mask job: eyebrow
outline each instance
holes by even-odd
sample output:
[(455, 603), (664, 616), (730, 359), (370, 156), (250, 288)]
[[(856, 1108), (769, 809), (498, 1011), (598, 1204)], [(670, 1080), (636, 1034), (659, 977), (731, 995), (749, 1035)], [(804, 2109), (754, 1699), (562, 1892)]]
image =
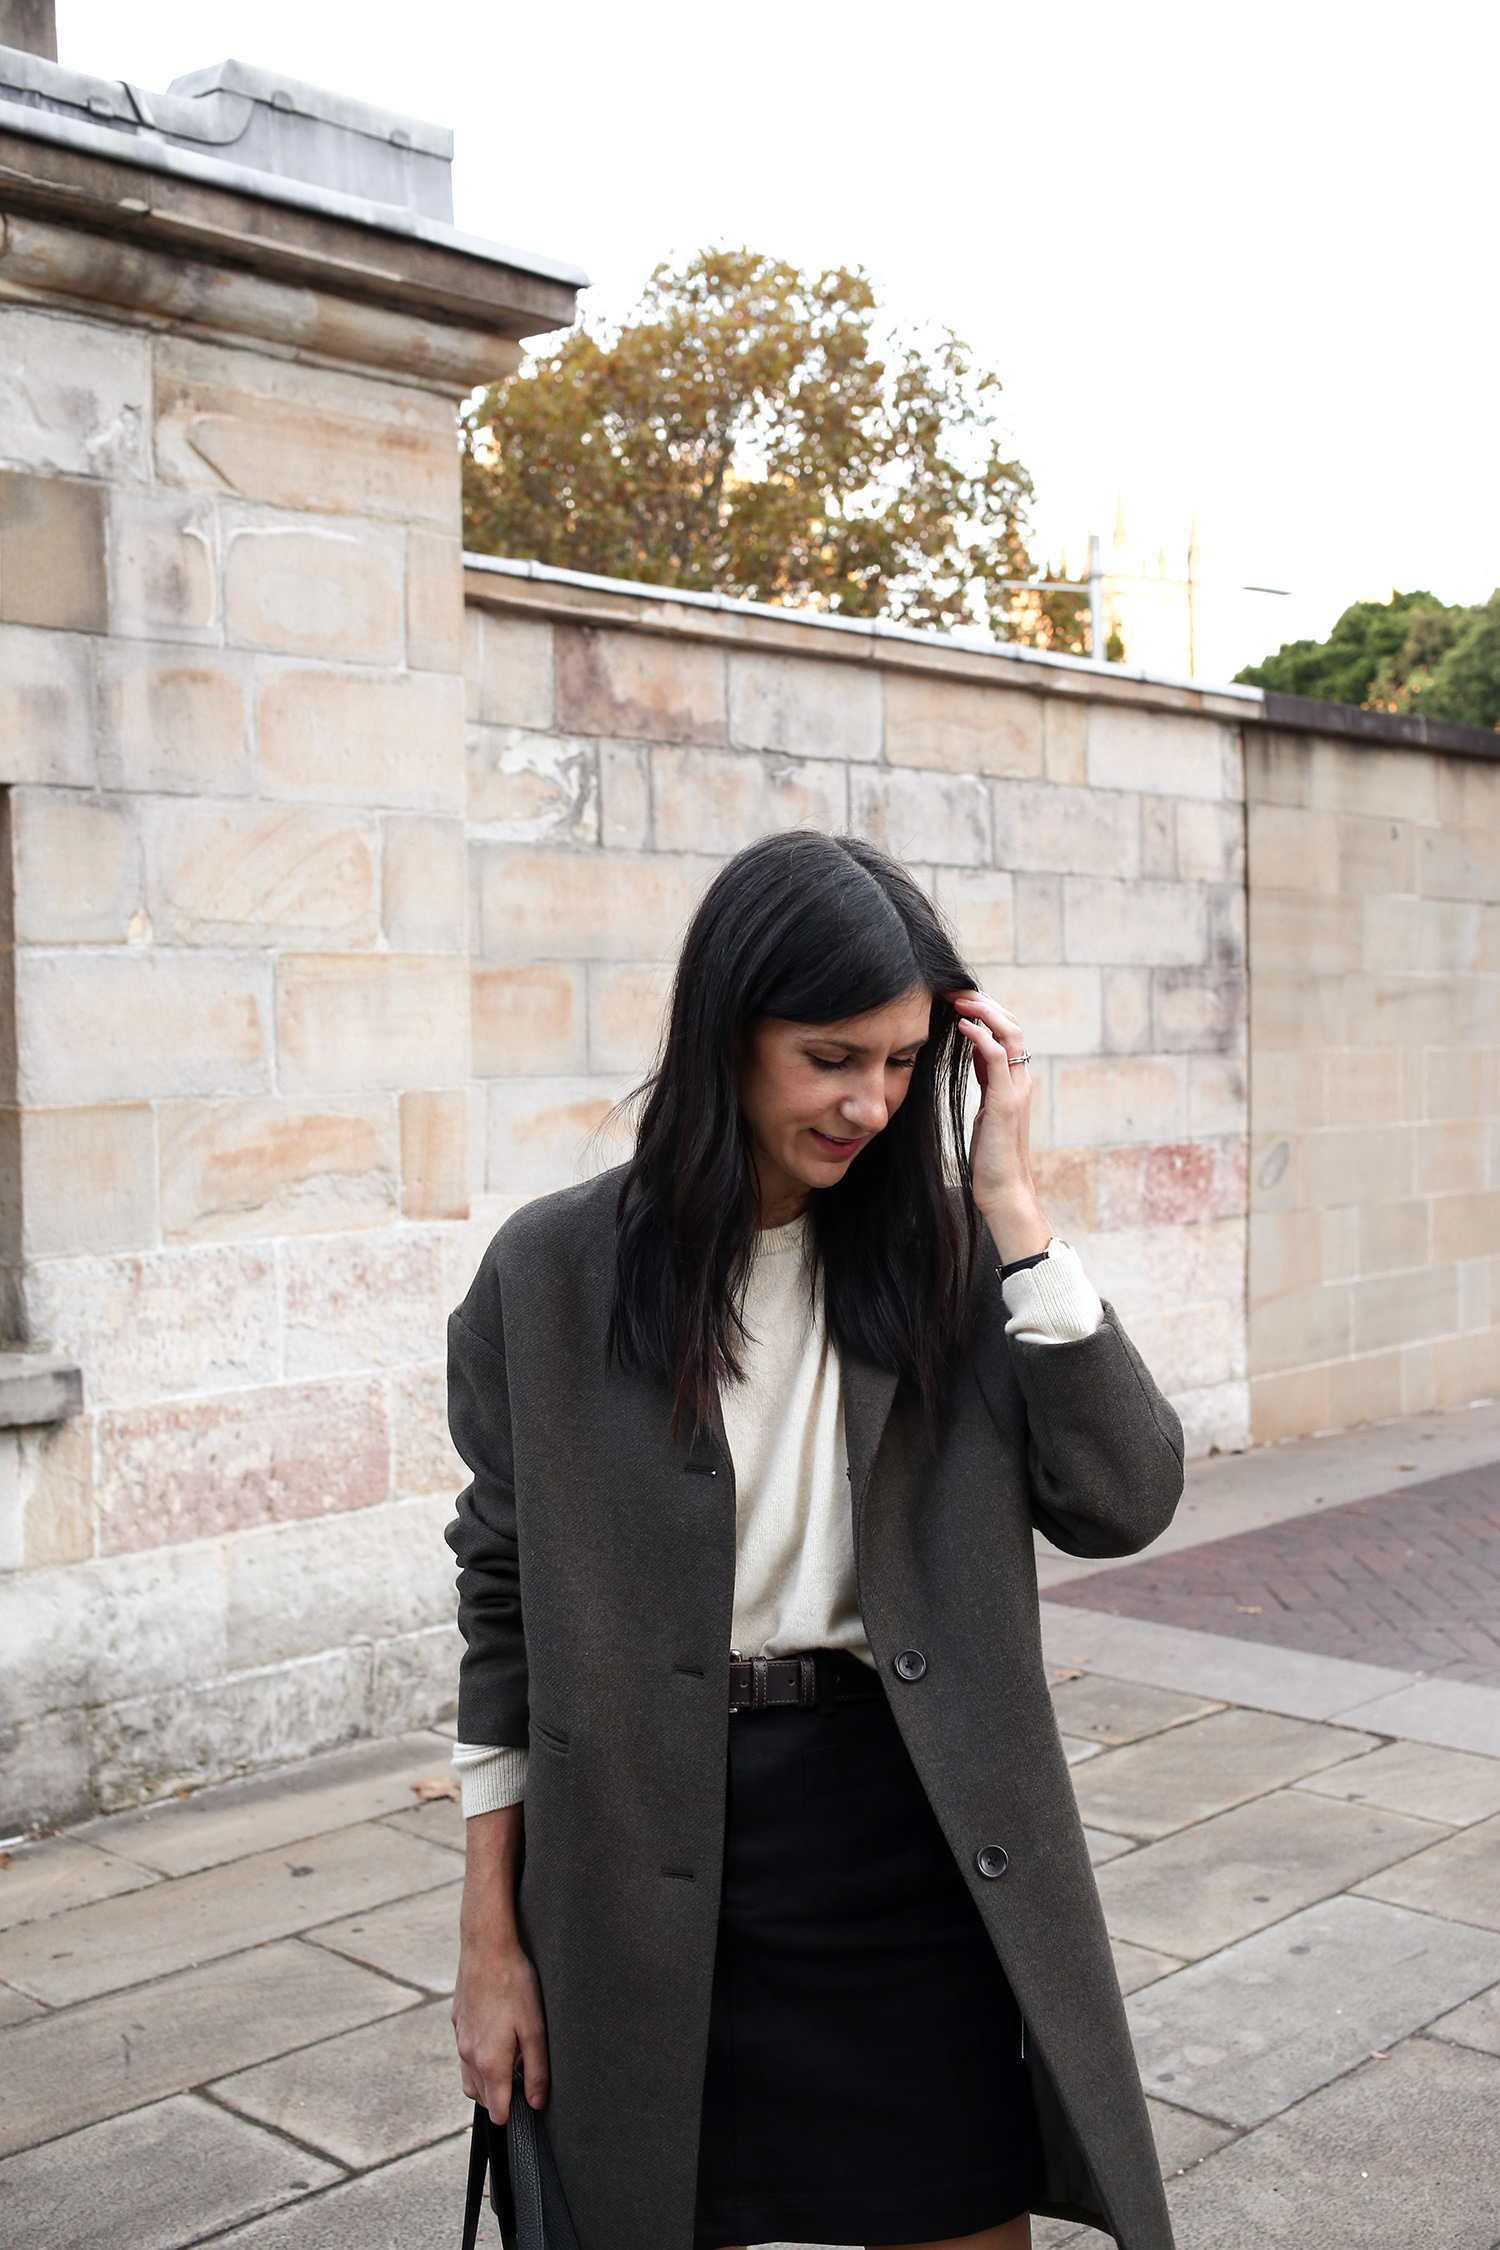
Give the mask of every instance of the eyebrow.
[[(833, 1046), (848, 1054), (862, 1056), (876, 1051), (872, 1045), (843, 1038), (815, 1027), (804, 1034), (805, 1042)], [(924, 1034), (887, 1049), (888, 1054), (894, 1056), (916, 1051), (926, 1044), (928, 1035)]]

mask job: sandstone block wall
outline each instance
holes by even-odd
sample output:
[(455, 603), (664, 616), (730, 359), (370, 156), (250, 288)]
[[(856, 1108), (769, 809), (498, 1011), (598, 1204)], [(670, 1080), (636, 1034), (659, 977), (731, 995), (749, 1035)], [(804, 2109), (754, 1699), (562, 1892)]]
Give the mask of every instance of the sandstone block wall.
[(1037, 1168), (1049, 1210), (1128, 1320), (1183, 1415), (1195, 1450), (1244, 1444), (1249, 1430), (1244, 1328), (1246, 1077), (1242, 709), (1236, 701), (1016, 662), (937, 643), (470, 568), (467, 677), (474, 1067), (483, 1102), (481, 1187), (493, 1198), (537, 1194), (621, 1152), (608, 1130), (612, 1107), (650, 1065), (675, 948), (701, 889), (724, 857), (765, 832), (802, 824), (865, 834), (912, 863), (950, 920), (980, 979), (1022, 1017), (1035, 1055)]
[(0, 1636), (7, 1653), (0, 1748), (8, 1802), (29, 1814), (108, 1804), (437, 1712), (453, 1695), (452, 1577), (439, 1533), (460, 1476), (445, 1433), (442, 1330), (488, 1227), (470, 1223), (471, 1058), (458, 485), (451, 398), (401, 381), (10, 304), (0, 434), (0, 761), (4, 928), (0, 1236), (6, 1338), (58, 1347), (83, 1365), (87, 1409), (81, 1420), (0, 1435)]
[(1249, 1300), (1254, 1433), (1262, 1439), (1495, 1395), (1500, 1380), (1500, 763), (1261, 730), (1249, 738), (1252, 1141)]

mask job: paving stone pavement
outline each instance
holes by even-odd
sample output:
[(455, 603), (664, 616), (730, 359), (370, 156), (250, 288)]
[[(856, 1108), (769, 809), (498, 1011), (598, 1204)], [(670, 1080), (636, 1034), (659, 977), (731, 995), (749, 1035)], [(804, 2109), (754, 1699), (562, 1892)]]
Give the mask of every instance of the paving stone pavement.
[[(1480, 1704), (1458, 1749), (1403, 1734), (1410, 1672), (1289, 1657), (1297, 1684), (1290, 1711), (1272, 1665), (1257, 1659), (1226, 1694), (1222, 1619), (1127, 1629), (1144, 1679), (1068, 1663), (1052, 1686), (1136, 2041), (1181, 2250), (1500, 2250), (1500, 1730)], [(445, 1777), (451, 1727), (359, 1747), (15, 1848), (0, 1878), (0, 2241), (43, 2250), (453, 2250), (464, 2192), (465, 2120), (448, 2027), (463, 1830), (456, 1805), (418, 1800), (415, 1783)], [(1089, 2230), (1038, 2218), (1033, 2250), (1107, 2243)], [(1253, 1455), (1234, 1464), (1237, 1507), (1253, 1506)], [(1278, 1447), (1266, 1463), (1284, 1492), (1296, 1468)], [(1355, 1680), (1360, 1722), (1341, 1720)]]
[(1080, 1579), (1048, 1590), (1051, 1601), (1403, 1670), (1500, 1687), (1500, 1462), (1494, 1462)]

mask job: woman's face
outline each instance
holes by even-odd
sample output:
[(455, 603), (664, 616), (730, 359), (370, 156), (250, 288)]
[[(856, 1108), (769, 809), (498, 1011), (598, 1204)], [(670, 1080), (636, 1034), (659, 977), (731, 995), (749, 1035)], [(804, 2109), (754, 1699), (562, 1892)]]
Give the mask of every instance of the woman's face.
[(905, 1098), (919, 1051), (927, 1041), (932, 1000), (926, 989), (918, 988), (875, 1010), (834, 1023), (810, 1024), (772, 1017), (757, 1018), (742, 1034), (739, 1051), (739, 1095), (751, 1140), (761, 1198), (761, 1225), (782, 1225), (800, 1213), (811, 1191), (835, 1186), (864, 1146), (883, 1128)]

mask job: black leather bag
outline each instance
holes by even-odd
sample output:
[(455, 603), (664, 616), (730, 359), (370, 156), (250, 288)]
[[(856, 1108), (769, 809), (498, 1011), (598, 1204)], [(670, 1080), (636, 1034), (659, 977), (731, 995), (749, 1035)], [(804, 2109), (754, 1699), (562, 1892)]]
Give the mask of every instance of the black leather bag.
[(487, 2172), (492, 2180), (492, 2199), (499, 2223), (503, 2250), (580, 2250), (541, 2117), (526, 2101), (520, 2065), (514, 2074), (509, 2125), (495, 2127), (483, 2105), (475, 2103), (462, 2250), (474, 2250)]

